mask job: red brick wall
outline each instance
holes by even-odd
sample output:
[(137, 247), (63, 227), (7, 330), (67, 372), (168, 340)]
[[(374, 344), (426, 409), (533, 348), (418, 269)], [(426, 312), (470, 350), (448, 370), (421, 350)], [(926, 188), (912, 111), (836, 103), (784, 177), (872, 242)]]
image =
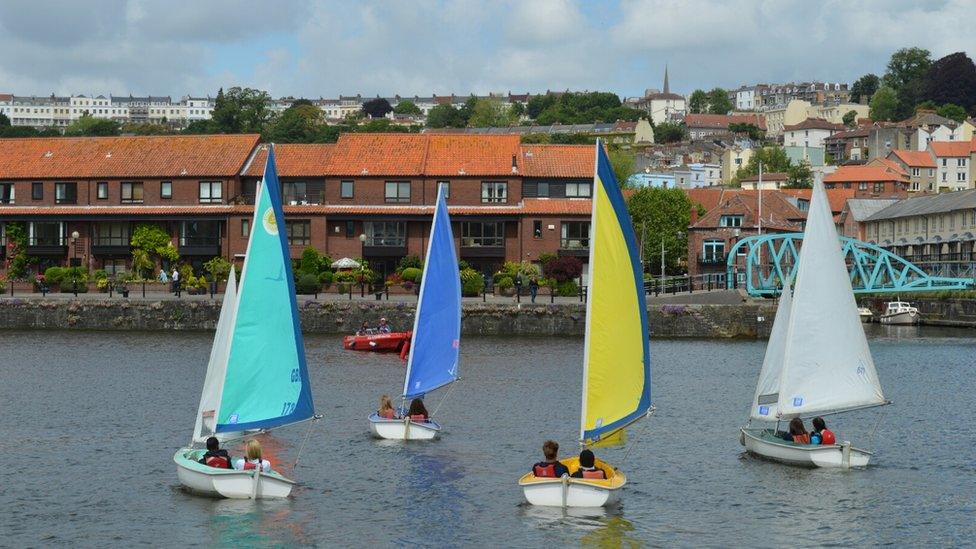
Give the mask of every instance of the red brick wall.
[[(438, 181), (450, 181), (450, 197), (447, 202), (451, 205), (482, 205), (481, 196), (482, 181), (508, 181), (508, 202), (499, 204), (517, 205), (521, 198), (521, 179), (500, 177), (458, 178), (413, 178), (405, 177), (401, 178), (391, 177), (376, 178), (364, 177), (352, 177), (348, 178), (327, 178), (325, 185), (325, 201), (330, 204), (382, 205), (387, 203), (385, 197), (385, 182), (390, 181), (410, 181), (411, 185), (410, 202), (401, 204), (420, 205), (433, 205), (436, 198)], [(344, 199), (340, 197), (340, 181), (351, 180), (355, 183), (353, 199)]]

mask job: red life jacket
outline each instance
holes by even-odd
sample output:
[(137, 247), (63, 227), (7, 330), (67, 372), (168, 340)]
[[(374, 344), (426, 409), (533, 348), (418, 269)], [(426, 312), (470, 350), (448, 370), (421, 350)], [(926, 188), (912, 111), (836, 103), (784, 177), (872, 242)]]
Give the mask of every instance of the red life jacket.
[(793, 442), (800, 444), (810, 444), (810, 433), (805, 433), (801, 435), (793, 435)]
[(554, 463), (549, 463), (551, 464), (543, 465), (537, 464), (533, 466), (533, 472), (534, 476), (539, 477), (544, 477), (555, 478), (556, 476)]
[(428, 417), (422, 414), (412, 414), (410, 415), (410, 419), (411, 421), (422, 422), (426, 422)]
[(263, 459), (261, 463), (252, 463), (248, 460), (245, 459), (243, 465), (243, 470), (253, 470), (262, 468)]
[(581, 469), (582, 474), (582, 478), (587, 479), (605, 479), (606, 477), (605, 472), (601, 469), (592, 469), (594, 470)]
[(826, 445), (831, 445), (836, 444), (836, 438), (834, 434), (829, 430), (825, 428), (820, 432), (821, 438), (821, 444)]
[(378, 412), (378, 415), (383, 418), (388, 419), (395, 419), (395, 413), (393, 409), (388, 409), (386, 410), (382, 410)]
[(205, 458), (205, 465), (212, 467), (228, 469), (231, 468), (229, 460), (225, 457), (221, 456), (209, 456)]

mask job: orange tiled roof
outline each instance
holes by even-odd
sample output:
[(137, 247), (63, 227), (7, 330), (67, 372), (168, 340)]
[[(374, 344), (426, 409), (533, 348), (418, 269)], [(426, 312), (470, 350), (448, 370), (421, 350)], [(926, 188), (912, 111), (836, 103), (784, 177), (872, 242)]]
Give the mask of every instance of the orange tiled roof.
[(808, 118), (803, 121), (794, 125), (787, 125), (783, 127), (783, 132), (813, 129), (819, 129), (833, 131), (845, 131), (847, 127), (842, 124), (835, 124), (821, 118)]
[(423, 173), (429, 176), (494, 176), (518, 174), (512, 170), (513, 159), (517, 161), (519, 151), (520, 135), (498, 135), (492, 136), (476, 135), (426, 134), (426, 152)]
[(910, 167), (931, 168), (935, 168), (936, 164), (930, 153), (926, 151), (900, 150), (896, 149), (890, 153), (895, 156), (905, 164)]
[(592, 178), (594, 167), (594, 147), (590, 145), (521, 145), (521, 173), (526, 177), (551, 177)]
[(847, 166), (840, 166), (835, 172), (824, 177), (824, 183), (853, 182), (884, 182), (888, 181), (903, 182), (907, 182), (908, 178), (906, 174), (896, 172), (886, 167), (874, 165), (849, 165)]
[(973, 142), (969, 141), (931, 141), (929, 146), (936, 157), (965, 157), (970, 155), (973, 150)]
[(888, 169), (898, 174), (907, 176), (908, 172), (897, 162), (888, 158), (878, 157), (870, 162), (869, 165), (879, 165)]
[[(321, 177), (327, 168), (329, 158), (336, 145), (333, 144), (277, 144), (275, 146), (278, 175), (282, 177)], [(242, 175), (258, 177), (263, 176), (268, 149), (267, 145), (260, 145), (254, 157)]]
[[(743, 215), (742, 227), (753, 227), (757, 226), (758, 208), (758, 192), (731, 190), (724, 190), (720, 202), (690, 227), (694, 229), (713, 229), (721, 226), (721, 217), (725, 215)], [(786, 231), (795, 231), (800, 230), (800, 224), (792, 220), (804, 218), (804, 215), (778, 192), (774, 191), (763, 192), (762, 217), (762, 228)]]
[(685, 126), (691, 128), (727, 129), (730, 124), (753, 124), (763, 131), (767, 129), (765, 116), (760, 114), (727, 115), (709, 114), (687, 114), (684, 119)]
[(325, 175), (342, 176), (419, 176), (423, 174), (426, 152), (427, 134), (393, 133), (386, 134), (376, 133), (354, 133), (341, 135), (326, 166)]
[[(825, 189), (830, 207), (831, 211), (836, 214), (842, 211), (848, 200), (856, 196), (856, 189), (834, 188), (832, 189)], [(802, 198), (806, 200), (811, 200), (812, 196), (812, 189), (780, 189), (779, 192), (798, 198)]]
[(39, 138), (0, 139), (0, 179), (110, 178), (149, 177), (202, 177), (206, 176), (233, 177), (239, 173), (259, 141), (258, 134), (241, 134), (237, 135), (210, 135), (111, 137)]

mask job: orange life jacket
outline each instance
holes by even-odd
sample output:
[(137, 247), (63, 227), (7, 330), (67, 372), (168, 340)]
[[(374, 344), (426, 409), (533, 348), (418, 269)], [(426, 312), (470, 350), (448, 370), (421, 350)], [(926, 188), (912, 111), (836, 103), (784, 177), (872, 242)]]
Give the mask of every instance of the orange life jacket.
[(554, 463), (549, 463), (551, 464), (543, 465), (537, 464), (533, 466), (533, 472), (534, 476), (539, 477), (546, 477), (555, 478), (556, 476)]
[(230, 461), (226, 457), (220, 456), (209, 456), (205, 458), (205, 465), (212, 467), (228, 469), (231, 468)]
[(592, 470), (582, 469), (581, 468), (582, 478), (587, 479), (605, 479), (607, 474), (601, 469), (596, 468)]
[(422, 422), (426, 422), (428, 417), (422, 414), (412, 414), (410, 415), (410, 419), (411, 421)]
[(805, 433), (801, 435), (793, 435), (793, 442), (800, 444), (810, 444), (810, 433)]

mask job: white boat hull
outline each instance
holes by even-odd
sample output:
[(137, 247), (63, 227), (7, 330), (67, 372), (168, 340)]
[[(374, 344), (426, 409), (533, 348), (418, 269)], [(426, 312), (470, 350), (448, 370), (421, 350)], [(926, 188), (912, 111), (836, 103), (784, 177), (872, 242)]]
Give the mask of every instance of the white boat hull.
[[(528, 503), (537, 506), (573, 508), (596, 508), (614, 504), (619, 500), (620, 489), (626, 484), (626, 476), (621, 472), (598, 460), (596, 465), (609, 475), (609, 479), (585, 479), (566, 476), (561, 478), (547, 478), (537, 477), (530, 473), (522, 476), (518, 482)], [(560, 461), (572, 471), (578, 469), (578, 458), (569, 458)]]
[(851, 447), (849, 443), (829, 445), (815, 445), (795, 444), (776, 438), (769, 429), (741, 429), (740, 441), (749, 453), (765, 459), (796, 466), (828, 468), (846, 468), (867, 467), (872, 453)]
[(906, 311), (904, 312), (900, 312), (888, 315), (882, 315), (880, 318), (880, 323), (884, 324), (901, 325), (913, 325), (918, 323), (920, 319), (919, 314), (914, 311)]
[(403, 419), (386, 419), (374, 414), (368, 418), (371, 432), (375, 437), (392, 440), (431, 440), (439, 436), (441, 426), (434, 421), (420, 422)]
[(199, 463), (192, 457), (203, 454), (202, 450), (185, 448), (178, 451), (174, 456), (179, 481), (182, 486), (193, 493), (218, 498), (243, 499), (287, 498), (295, 483), (275, 472), (264, 473), (253, 470), (243, 471), (213, 468)]

